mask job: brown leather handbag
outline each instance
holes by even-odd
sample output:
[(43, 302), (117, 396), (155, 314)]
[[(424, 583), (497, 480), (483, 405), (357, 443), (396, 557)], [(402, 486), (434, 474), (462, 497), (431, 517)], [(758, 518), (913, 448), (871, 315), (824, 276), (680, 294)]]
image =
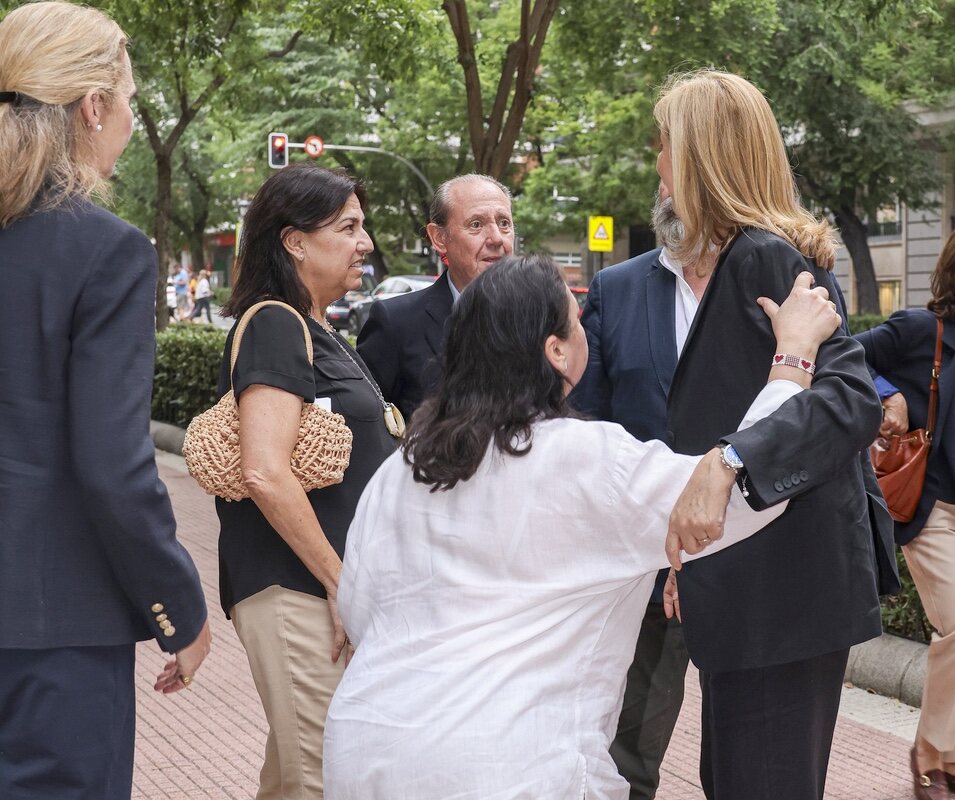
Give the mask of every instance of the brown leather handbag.
[(888, 436), (886, 448), (873, 443), (869, 450), (879, 484), (891, 515), (895, 521), (904, 523), (912, 520), (923, 492), (928, 459), (937, 418), (938, 396), (938, 382), (941, 365), (943, 322), (938, 318), (935, 354), (930, 386), (927, 427), (910, 431), (905, 434)]

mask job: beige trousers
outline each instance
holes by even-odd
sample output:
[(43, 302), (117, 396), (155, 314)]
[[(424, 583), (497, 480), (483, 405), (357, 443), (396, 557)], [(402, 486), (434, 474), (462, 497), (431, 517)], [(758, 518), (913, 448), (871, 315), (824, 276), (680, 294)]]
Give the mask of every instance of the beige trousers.
[(272, 586), (236, 604), (231, 613), (235, 629), (247, 653), (253, 678), (269, 725), (265, 756), (256, 800), (322, 800), (324, 796), (322, 775), (324, 727), (329, 703), (344, 670), (344, 656), (334, 665), (330, 659), (333, 631), (326, 600), (277, 586)]
[(936, 630), (929, 648), (920, 719), (917, 736), (939, 751), (945, 764), (955, 764), (955, 506), (938, 501), (932, 510), (923, 529), (909, 544), (902, 547), (910, 571), (929, 621)]

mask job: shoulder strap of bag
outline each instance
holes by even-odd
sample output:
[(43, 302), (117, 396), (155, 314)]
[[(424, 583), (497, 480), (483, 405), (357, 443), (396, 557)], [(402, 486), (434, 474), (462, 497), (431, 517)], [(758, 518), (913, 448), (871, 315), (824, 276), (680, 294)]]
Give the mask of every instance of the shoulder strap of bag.
[(230, 388), (232, 384), (232, 377), (239, 353), (240, 342), (245, 330), (255, 313), (265, 306), (274, 305), (285, 308), (297, 318), (302, 326), (309, 364), (313, 361), (313, 350), (311, 336), (307, 324), (301, 314), (291, 306), (283, 302), (275, 300), (265, 300), (251, 306), (243, 315), (238, 323), (232, 344), (230, 360)]
[(940, 375), (942, 350), (943, 322), (941, 318), (937, 318), (937, 333), (933, 367), (930, 388), (929, 404), (926, 433), (927, 437), (930, 442), (934, 430), (937, 418), (938, 394), (938, 383)]

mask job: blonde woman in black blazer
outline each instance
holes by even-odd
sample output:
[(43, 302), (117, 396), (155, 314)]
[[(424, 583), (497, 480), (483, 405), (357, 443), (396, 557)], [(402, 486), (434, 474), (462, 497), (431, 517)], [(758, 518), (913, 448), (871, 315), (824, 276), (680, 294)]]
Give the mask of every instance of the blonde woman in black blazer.
[(813, 370), (804, 351), (779, 352), (756, 297), (783, 298), (795, 275), (807, 269), (834, 299), (838, 294), (828, 272), (835, 258), (833, 232), (801, 207), (778, 127), (766, 100), (752, 84), (733, 74), (705, 71), (675, 79), (665, 90), (654, 111), (662, 135), (658, 169), (687, 232), (677, 254), (679, 259), (713, 246), (721, 255), (702, 300), (675, 373), (668, 397), (668, 427), (674, 451), (697, 455), (722, 442), (725, 467), (733, 469), (753, 508), (763, 508), (789, 498), (788, 510), (756, 539), (682, 568), (677, 583), (685, 637), (691, 658), (702, 670), (703, 697), (702, 782), (708, 800), (822, 800), (828, 760), (849, 647), (880, 634), (878, 552), (891, 548), (889, 528), (880, 527), (876, 536), (860, 453), (878, 433), (882, 411), (859, 345), (843, 330), (820, 347), (814, 389), (784, 404), (765, 428), (723, 436), (734, 429), (777, 359)]
[(189, 684), (210, 647), (205, 604), (195, 565), (176, 539), (171, 505), (156, 470), (148, 429), (154, 350), (156, 254), (145, 235), (88, 200), (105, 183), (131, 134), (134, 85), (122, 30), (100, 11), (64, 3), (25, 4), (0, 21), (0, 387), (0, 796), (6, 800), (122, 800), (131, 794), (135, 716), (134, 670), (135, 642), (153, 637), (172, 656), (154, 687), (168, 694)]

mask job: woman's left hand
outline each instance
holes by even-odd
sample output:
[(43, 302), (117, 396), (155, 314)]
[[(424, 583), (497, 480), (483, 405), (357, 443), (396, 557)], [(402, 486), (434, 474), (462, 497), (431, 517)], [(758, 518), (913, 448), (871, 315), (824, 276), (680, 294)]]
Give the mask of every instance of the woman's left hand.
[(722, 465), (719, 448), (712, 448), (699, 462), (676, 503), (670, 516), (665, 548), (669, 562), (675, 571), (682, 568), (680, 550), (692, 555), (699, 553), (710, 543), (722, 537), (726, 509), (736, 477), (733, 471)]
[(906, 433), (909, 428), (908, 410), (906, 401), (901, 392), (897, 393), (888, 397), (882, 402), (883, 410), (883, 421), (879, 431), (880, 436), (886, 438), (892, 435), (901, 435)]
[(792, 290), (782, 305), (778, 305), (768, 297), (760, 297), (756, 301), (770, 319), (777, 342), (777, 352), (792, 353), (813, 361), (819, 346), (838, 329), (842, 321), (834, 303), (829, 300), (828, 291), (823, 287), (811, 288), (814, 279), (811, 273), (805, 271), (796, 276)]
[(337, 604), (337, 593), (326, 589), (328, 607), (334, 631), (334, 635), (331, 654), (331, 661), (336, 664), (347, 644), (349, 644), (347, 635), (340, 617)]

